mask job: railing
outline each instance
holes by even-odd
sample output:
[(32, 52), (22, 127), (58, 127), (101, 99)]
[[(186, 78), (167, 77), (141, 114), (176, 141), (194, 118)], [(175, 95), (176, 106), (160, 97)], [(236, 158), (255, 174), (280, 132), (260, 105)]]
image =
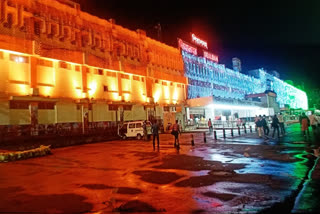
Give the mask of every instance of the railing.
[[(250, 126), (254, 127), (255, 126), (254, 122), (245, 122), (245, 123), (237, 121), (227, 121), (216, 120), (212, 121), (213, 128), (234, 128), (239, 127), (243, 128), (244, 125), (248, 127)], [(193, 122), (195, 123), (185, 126), (190, 129), (195, 129), (208, 128), (208, 121), (198, 121), (197, 123)]]
[(98, 123), (89, 123), (88, 127), (83, 127), (77, 123), (66, 123), (64, 124), (59, 124), (39, 125), (36, 131), (32, 129), (31, 125), (18, 125), (4, 126), (0, 126), (0, 143), (16, 141), (27, 141), (30, 139), (52, 138), (67, 137), (75, 137), (88, 136), (86, 137), (94, 136), (98, 136), (105, 139), (113, 139), (117, 138), (117, 125), (112, 123), (102, 125)]

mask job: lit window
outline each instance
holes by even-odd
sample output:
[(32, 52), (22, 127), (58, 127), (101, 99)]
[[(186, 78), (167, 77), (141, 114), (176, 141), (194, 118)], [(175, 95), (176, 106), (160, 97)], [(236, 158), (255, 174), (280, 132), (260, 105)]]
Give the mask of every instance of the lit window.
[(98, 69), (98, 75), (103, 75), (103, 70), (102, 69)]
[(38, 109), (42, 109), (53, 110), (55, 109), (55, 103), (53, 102), (42, 102), (38, 103)]
[(61, 61), (60, 62), (60, 68), (69, 69), (70, 70), (71, 69), (71, 65), (68, 63)]
[(80, 73), (80, 66), (78, 65), (75, 66), (75, 71), (79, 71)]
[(52, 67), (53, 67), (53, 62), (48, 60), (41, 59), (37, 59), (37, 64), (41, 66)]
[(121, 73), (121, 78), (126, 79), (130, 79), (129, 76), (130, 75), (122, 74)]
[(28, 63), (29, 59), (28, 61), (29, 58), (25, 56), (16, 55), (12, 54), (10, 54), (10, 60), (15, 62), (18, 63)]
[(133, 76), (133, 80), (140, 81), (140, 80), (139, 76)]
[(37, 21), (35, 21), (34, 24), (34, 34), (38, 36), (40, 35), (41, 31), (41, 25), (40, 27), (41, 23)]
[(118, 110), (118, 106), (116, 105), (108, 105), (109, 111), (117, 111)]
[(132, 107), (131, 105), (124, 105), (123, 108), (123, 110), (130, 111), (131, 111)]
[(112, 72), (108, 71), (107, 74), (107, 76), (114, 77), (116, 77), (116, 72)]
[(29, 103), (24, 101), (15, 101), (11, 100), (9, 103), (9, 108), (12, 109), (29, 109)]

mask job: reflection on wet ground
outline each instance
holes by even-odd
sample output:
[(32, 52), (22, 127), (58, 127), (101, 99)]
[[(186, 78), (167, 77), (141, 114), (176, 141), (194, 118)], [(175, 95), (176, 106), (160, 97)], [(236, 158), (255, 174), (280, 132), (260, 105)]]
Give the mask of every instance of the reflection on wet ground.
[[(305, 143), (297, 143), (286, 141), (279, 143), (274, 140), (267, 141), (251, 136), (215, 141), (208, 134), (207, 143), (203, 143), (201, 134), (195, 134), (195, 147), (190, 146), (190, 135), (186, 135), (181, 138), (181, 148), (179, 152), (172, 146), (172, 135), (161, 135), (160, 151), (153, 151), (151, 142), (133, 140), (91, 144), (57, 149), (53, 149), (53, 155), (44, 157), (8, 163), (0, 165), (0, 194), (6, 196), (4, 200), (0, 200), (0, 210), (7, 212), (49, 212), (53, 213), (76, 212), (104, 213), (115, 212), (140, 212), (219, 213), (254, 213), (263, 212), (267, 213), (266, 209), (286, 200), (290, 202), (290, 206), (286, 206), (287, 210), (291, 211), (295, 196), (300, 192), (296, 190), (302, 187), (306, 176), (314, 162), (309, 153)], [(315, 193), (312, 189), (317, 188), (318, 183), (314, 183), (310, 180), (309, 190), (310, 194)], [(299, 208), (306, 209), (313, 204), (307, 204)]]

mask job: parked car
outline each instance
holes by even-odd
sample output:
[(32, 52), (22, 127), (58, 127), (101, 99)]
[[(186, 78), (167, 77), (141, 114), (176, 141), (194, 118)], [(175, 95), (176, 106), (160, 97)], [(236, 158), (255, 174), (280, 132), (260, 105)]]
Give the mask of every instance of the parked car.
[[(143, 125), (144, 121), (131, 121), (129, 122), (125, 122), (120, 126), (118, 128), (118, 135), (123, 139), (130, 138), (134, 137), (140, 140), (144, 135), (143, 129)], [(147, 126), (147, 134), (149, 137), (152, 133), (152, 129), (151, 131), (152, 125), (150, 121), (147, 121), (146, 128)]]

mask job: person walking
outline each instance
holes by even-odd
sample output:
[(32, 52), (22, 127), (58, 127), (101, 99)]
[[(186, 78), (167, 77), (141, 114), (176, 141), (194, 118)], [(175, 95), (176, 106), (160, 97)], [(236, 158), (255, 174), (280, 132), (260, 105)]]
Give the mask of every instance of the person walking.
[(279, 121), (277, 117), (277, 115), (273, 115), (275, 116), (273, 117), (271, 126), (273, 127), (273, 132), (272, 137), (274, 138), (275, 133), (277, 130), (277, 134), (278, 138), (280, 138), (279, 125)]
[(157, 138), (157, 146), (159, 150), (159, 126), (157, 121), (154, 121), (152, 125), (153, 142), (153, 149), (155, 149), (155, 141)]
[(178, 150), (180, 148), (179, 137), (180, 131), (180, 127), (178, 123), (178, 120), (176, 120), (174, 125), (173, 126), (172, 131), (172, 135), (174, 135), (175, 139), (174, 144), (174, 148), (175, 146)]
[(278, 117), (279, 123), (281, 134), (281, 135), (285, 135), (284, 119), (284, 118), (281, 112), (278, 114)]
[(266, 119), (266, 115), (263, 115), (262, 122), (262, 123), (264, 134), (268, 136), (269, 134), (270, 129), (269, 131), (268, 121), (267, 123)]
[(210, 117), (208, 121), (209, 133), (212, 133), (213, 129), (211, 118)]
[(309, 129), (310, 121), (309, 119), (304, 112), (303, 112), (299, 119), (301, 126), (301, 130), (305, 138), (306, 136), (306, 130), (309, 137), (310, 136)]
[(258, 130), (258, 134), (260, 138), (264, 135), (263, 126), (262, 122), (262, 118), (260, 114), (256, 123), (257, 128)]

